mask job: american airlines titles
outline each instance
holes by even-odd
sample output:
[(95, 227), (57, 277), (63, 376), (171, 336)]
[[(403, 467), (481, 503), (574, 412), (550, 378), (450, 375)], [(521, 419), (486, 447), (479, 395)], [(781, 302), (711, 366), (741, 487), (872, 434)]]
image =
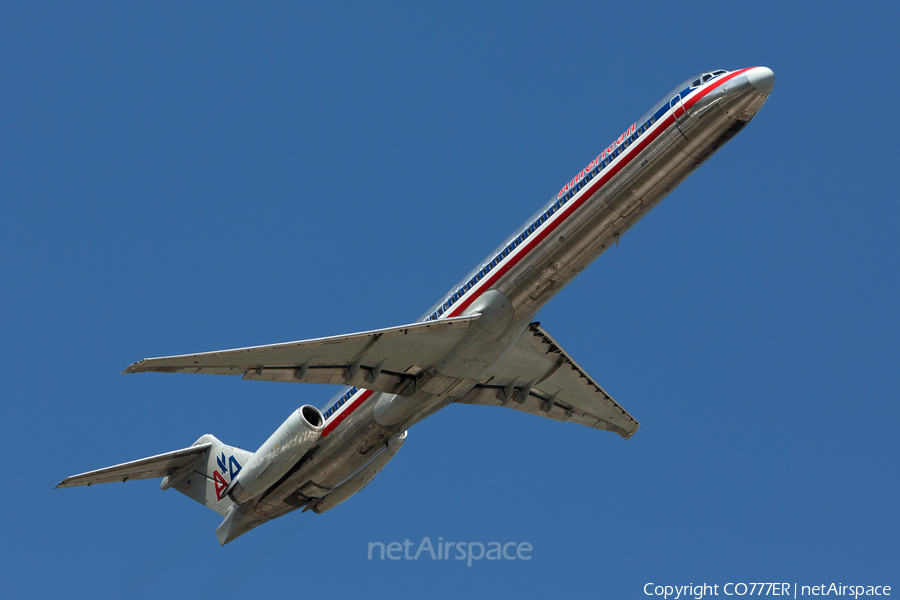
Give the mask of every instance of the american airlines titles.
[(605, 150), (593, 160), (583, 169), (569, 182), (561, 189), (557, 197), (559, 201), (568, 191), (575, 187), (595, 168), (604, 160), (615, 151), (617, 147), (621, 144), (636, 131), (636, 123), (634, 123), (624, 132), (620, 135), (618, 139), (614, 142)]

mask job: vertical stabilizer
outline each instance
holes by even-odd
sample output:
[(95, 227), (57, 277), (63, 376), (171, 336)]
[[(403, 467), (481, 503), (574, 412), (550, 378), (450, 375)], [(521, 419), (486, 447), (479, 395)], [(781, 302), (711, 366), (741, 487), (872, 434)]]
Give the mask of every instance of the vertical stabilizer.
[(229, 510), (234, 504), (231, 499), (224, 495), (225, 490), (247, 462), (253, 453), (242, 449), (226, 445), (212, 435), (206, 433), (191, 446), (212, 444), (200, 461), (177, 471), (164, 478), (161, 484), (163, 490), (171, 488), (212, 509), (224, 516), (228, 515)]

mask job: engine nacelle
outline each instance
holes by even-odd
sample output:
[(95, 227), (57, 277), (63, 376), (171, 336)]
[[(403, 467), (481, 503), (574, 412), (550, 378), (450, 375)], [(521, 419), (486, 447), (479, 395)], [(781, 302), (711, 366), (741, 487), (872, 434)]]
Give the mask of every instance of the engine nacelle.
[(318, 409), (310, 405), (304, 405), (295, 411), (250, 458), (224, 493), (237, 503), (243, 503), (263, 493), (287, 473), (318, 440), (324, 427), (325, 418)]

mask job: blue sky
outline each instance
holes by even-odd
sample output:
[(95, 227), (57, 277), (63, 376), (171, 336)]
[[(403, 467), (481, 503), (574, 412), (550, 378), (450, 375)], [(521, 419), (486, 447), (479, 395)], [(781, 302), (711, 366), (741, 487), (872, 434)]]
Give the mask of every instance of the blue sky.
[[(643, 3), (456, 3), (427, 7), (414, 3), (299, 5), (52, 3), (0, 7), (0, 254), (2, 434), (7, 454), (0, 571), (7, 597), (351, 596), (434, 597), (485, 596), (639, 598), (645, 585), (776, 581), (899, 586), (898, 444), (898, 216), (896, 182), (898, 10), (893, 3), (758, 4), (692, 3), (661, 7)], [(254, 450), (299, 404), (324, 405), (332, 388), (174, 375), (120, 375), (122, 369), (139, 358), (317, 337), (403, 324), (414, 319), (675, 84), (702, 71), (757, 65), (775, 70), (776, 88), (759, 117), (550, 303), (538, 320), (643, 426), (631, 440), (489, 407), (453, 406), (411, 429), (404, 450), (365, 491), (328, 515), (290, 514), (220, 549), (214, 533), (219, 516), (152, 481), (53, 491), (64, 476), (190, 445), (207, 431), (231, 444)], [(474, 542), (530, 542), (532, 561), (369, 561), (367, 544), (425, 538)]]

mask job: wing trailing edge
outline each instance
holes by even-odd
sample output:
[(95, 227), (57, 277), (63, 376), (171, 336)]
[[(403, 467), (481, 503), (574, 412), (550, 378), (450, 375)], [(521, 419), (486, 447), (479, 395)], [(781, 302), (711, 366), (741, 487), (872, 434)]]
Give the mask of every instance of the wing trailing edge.
[(196, 373), (239, 376), (251, 380), (350, 385), (386, 393), (403, 394), (418, 373), (434, 364), (459, 342), (480, 314), (412, 324), (380, 330), (285, 343), (195, 354), (145, 359), (130, 365), (123, 373), (162, 372)]
[(641, 425), (605, 392), (538, 323), (532, 323), (506, 355), (492, 371), (490, 378), (478, 384), (456, 401), (462, 403), (501, 406), (560, 421), (567, 421), (615, 433), (626, 439), (630, 438)]

